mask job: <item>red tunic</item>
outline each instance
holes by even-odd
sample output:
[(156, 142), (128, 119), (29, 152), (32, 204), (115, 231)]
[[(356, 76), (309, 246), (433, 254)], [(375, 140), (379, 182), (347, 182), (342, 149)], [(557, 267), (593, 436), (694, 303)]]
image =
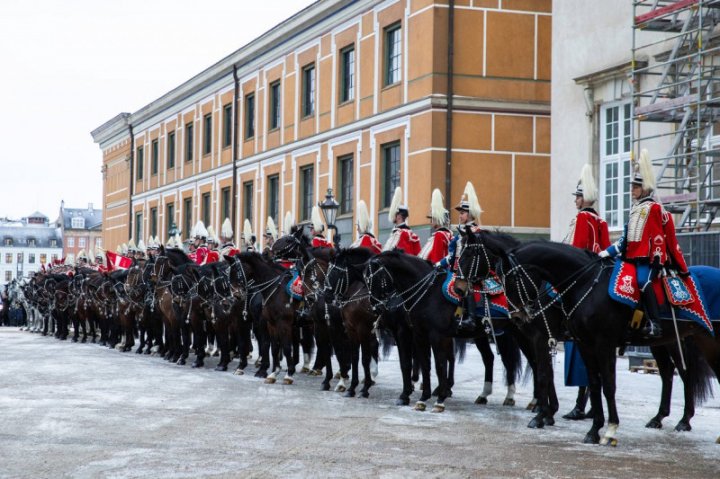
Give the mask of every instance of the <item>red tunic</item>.
[(200, 246), (194, 252), (189, 254), (190, 258), (194, 260), (196, 264), (200, 265), (205, 264), (207, 256), (209, 252), (208, 248), (205, 246)]
[(382, 246), (372, 234), (368, 233), (364, 233), (350, 246), (354, 248), (363, 247), (369, 249), (375, 253), (375, 254), (379, 254), (382, 250)]
[(421, 249), (419, 238), (409, 227), (404, 224), (394, 227), (382, 251), (391, 251), (395, 249), (402, 249), (405, 253), (417, 256)]
[(448, 255), (449, 244), (452, 238), (452, 234), (447, 228), (441, 228), (432, 233), (432, 234), (421, 251), (419, 257), (435, 264), (440, 261)]
[(650, 199), (641, 201), (632, 207), (624, 239), (624, 245), (623, 258), (629, 260), (645, 260), (652, 264), (658, 257), (659, 265), (670, 266), (680, 272), (687, 272), (688, 268), (676, 238), (674, 223), (672, 216), (658, 203)]
[(568, 242), (576, 247), (598, 253), (610, 246), (608, 226), (606, 222), (591, 208), (586, 208), (579, 212), (571, 224), (571, 229), (568, 238)]
[(230, 243), (223, 245), (223, 246), (220, 252), (223, 256), (234, 256), (240, 253), (240, 250), (235, 247), (234, 244)]
[(208, 250), (207, 257), (206, 255), (205, 262), (202, 264), (206, 264), (215, 262), (219, 261), (220, 257), (218, 252), (214, 250)]
[(312, 247), (319, 248), (332, 248), (333, 246), (325, 237), (320, 234), (316, 235), (312, 238)]

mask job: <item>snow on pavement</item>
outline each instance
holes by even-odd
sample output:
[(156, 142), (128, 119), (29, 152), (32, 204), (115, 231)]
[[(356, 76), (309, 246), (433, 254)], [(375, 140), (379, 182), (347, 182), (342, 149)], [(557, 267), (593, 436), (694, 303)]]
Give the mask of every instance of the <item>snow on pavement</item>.
[(590, 421), (570, 422), (559, 417), (574, 405), (576, 389), (562, 387), (562, 351), (556, 359), (556, 381), (561, 407), (555, 426), (535, 431), (526, 427), (532, 415), (523, 408), (533, 396), (530, 383), (518, 386), (516, 407), (501, 406), (505, 394), (501, 361), (495, 360), (495, 388), (486, 407), (472, 404), (482, 388), (484, 370), (478, 352), (470, 347), (465, 362), (456, 368), (456, 383), (444, 414), (422, 413), (394, 405), (401, 383), (396, 353), (379, 365), (380, 373), (369, 399), (343, 397), (339, 393), (319, 391), (321, 379), (298, 374), (294, 386), (268, 385), (248, 374), (240, 376), (212, 371), (217, 359), (206, 360), (206, 368), (198, 370), (167, 363), (160, 358), (119, 352), (95, 345), (63, 342), (10, 328), (0, 328), (0, 414), (0, 478), (72, 478), (323, 477), (393, 477), (664, 478), (720, 478), (720, 445), (714, 443), (720, 432), (720, 389), (714, 384), (715, 397), (697, 408), (690, 434), (672, 431), (683, 412), (682, 385), (676, 376), (671, 413), (662, 430), (649, 430), (643, 426), (656, 413), (660, 392), (659, 376), (629, 373), (625, 357), (618, 360), (619, 446), (614, 448), (581, 444)]

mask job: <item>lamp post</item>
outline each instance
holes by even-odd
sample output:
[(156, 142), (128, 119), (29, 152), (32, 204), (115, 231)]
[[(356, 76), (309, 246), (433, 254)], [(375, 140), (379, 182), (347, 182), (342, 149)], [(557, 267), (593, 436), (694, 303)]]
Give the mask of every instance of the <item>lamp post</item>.
[(338, 210), (339, 210), (340, 206), (335, 199), (333, 193), (332, 188), (328, 188), (325, 199), (322, 203), (317, 203), (322, 212), (325, 221), (329, 230), (333, 230), (333, 244), (336, 249), (340, 247), (341, 235), (337, 232), (337, 228), (335, 222)]
[(180, 234), (180, 229), (179, 231), (175, 222), (172, 222), (168, 231), (168, 233), (170, 237), (171, 238), (175, 237), (178, 234)]

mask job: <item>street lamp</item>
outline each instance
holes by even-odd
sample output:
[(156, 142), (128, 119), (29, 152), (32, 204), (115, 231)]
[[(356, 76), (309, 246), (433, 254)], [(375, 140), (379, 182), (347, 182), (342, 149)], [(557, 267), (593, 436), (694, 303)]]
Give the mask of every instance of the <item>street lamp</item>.
[(175, 222), (172, 222), (169, 229), (168, 233), (170, 238), (174, 238), (177, 234), (180, 234), (180, 229), (179, 231)]
[(340, 206), (335, 200), (333, 193), (332, 188), (328, 188), (325, 199), (322, 203), (318, 203), (318, 205), (321, 210), (326, 223), (329, 230), (333, 230), (333, 243), (336, 249), (339, 248), (341, 236), (337, 231), (337, 228), (335, 222), (338, 210), (339, 210)]

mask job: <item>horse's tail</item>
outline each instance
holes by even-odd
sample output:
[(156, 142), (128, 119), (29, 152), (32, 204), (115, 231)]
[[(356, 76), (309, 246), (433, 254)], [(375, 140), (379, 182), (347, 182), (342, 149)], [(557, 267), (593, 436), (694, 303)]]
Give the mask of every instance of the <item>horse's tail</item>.
[(465, 358), (466, 352), (467, 340), (464, 338), (454, 338), (454, 350), (457, 362), (459, 364), (463, 363)]
[(505, 367), (505, 377), (506, 385), (509, 386), (520, 381), (522, 374), (522, 362), (520, 349), (514, 337), (508, 330), (496, 337), (497, 345), (503, 363)]
[(377, 331), (378, 340), (382, 346), (382, 357), (385, 361), (389, 356), (391, 351), (395, 343), (394, 339), (391, 333), (387, 330), (383, 328), (379, 328)]
[(701, 404), (713, 395), (712, 379), (714, 374), (702, 354), (695, 341), (691, 336), (684, 339), (684, 346), (686, 369), (686, 375), (685, 380), (690, 388), (690, 391), (697, 404)]

